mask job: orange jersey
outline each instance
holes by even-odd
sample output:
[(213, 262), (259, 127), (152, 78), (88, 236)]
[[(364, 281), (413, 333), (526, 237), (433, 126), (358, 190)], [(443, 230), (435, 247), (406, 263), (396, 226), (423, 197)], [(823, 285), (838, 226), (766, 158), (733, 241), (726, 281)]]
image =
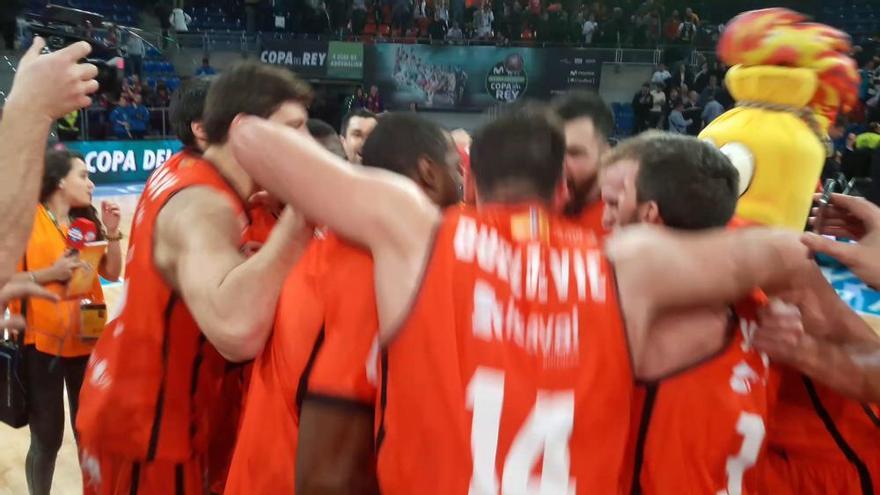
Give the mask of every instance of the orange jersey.
[(182, 152), (175, 155), (150, 177), (135, 212), (126, 266), (122, 300), (118, 311), (97, 343), (87, 369), (80, 397), (80, 406), (76, 424), (82, 444), (96, 450), (96, 455), (113, 454), (126, 459), (149, 462), (154, 460), (185, 462), (205, 453), (210, 435), (212, 413), (221, 399), (220, 390), (226, 362), (202, 334), (183, 300), (166, 282), (154, 263), (153, 251), (154, 231), (159, 211), (173, 195), (189, 187), (209, 187), (226, 197), (238, 215), (243, 232), (248, 225), (241, 200), (213, 166), (199, 157)]
[[(331, 234), (327, 238), (314, 240), (300, 261), (288, 277), (281, 292), (274, 331), (261, 355), (256, 359), (246, 401), (241, 429), (226, 487), (226, 495), (293, 493), (300, 406), (306, 396), (353, 402), (371, 408), (375, 400), (375, 357), (379, 351), (376, 342), (377, 321), (372, 274), (372, 261), (369, 253), (344, 242)], [(368, 358), (373, 355), (372, 364), (368, 365)]]
[(608, 232), (603, 225), (603, 218), (605, 205), (602, 200), (598, 200), (586, 206), (580, 214), (577, 221), (585, 228), (595, 233), (600, 240), (607, 236)]
[(567, 220), (547, 214), (543, 208), (523, 207), (451, 208), (446, 211), (414, 307), (400, 333), (384, 352), (377, 435), (378, 475), (383, 494), (523, 493), (540, 488), (543, 493), (616, 493), (622, 474), (633, 390), (630, 360), (612, 272), (591, 232)]
[(785, 495), (858, 494), (864, 495), (880, 491), (880, 419), (877, 408), (848, 399), (792, 370), (785, 369), (778, 404), (768, 428), (769, 461), (762, 467), (766, 493)]
[(648, 495), (683, 494), (757, 494), (757, 475), (754, 467), (765, 451), (766, 423), (778, 389), (778, 376), (770, 366), (766, 356), (750, 347), (751, 335), (757, 327), (756, 314), (757, 304), (751, 299), (737, 306), (730, 325), (734, 330), (731, 341), (720, 353), (689, 369), (648, 386), (636, 444), (636, 488), (631, 492)]

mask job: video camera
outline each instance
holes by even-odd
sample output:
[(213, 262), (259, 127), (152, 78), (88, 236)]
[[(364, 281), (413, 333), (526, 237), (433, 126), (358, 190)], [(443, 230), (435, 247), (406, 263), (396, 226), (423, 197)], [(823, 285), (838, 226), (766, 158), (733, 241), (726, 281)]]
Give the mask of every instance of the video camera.
[(46, 40), (46, 52), (56, 51), (78, 41), (86, 41), (92, 46), (92, 52), (86, 61), (95, 65), (98, 69), (97, 81), (99, 85), (99, 93), (117, 96), (120, 93), (124, 76), (124, 60), (121, 55), (119, 40), (97, 37), (95, 31), (107, 29), (111, 31), (118, 28), (108, 21), (100, 14), (49, 4), (43, 14), (32, 14), (27, 16), (28, 26), (33, 32)]

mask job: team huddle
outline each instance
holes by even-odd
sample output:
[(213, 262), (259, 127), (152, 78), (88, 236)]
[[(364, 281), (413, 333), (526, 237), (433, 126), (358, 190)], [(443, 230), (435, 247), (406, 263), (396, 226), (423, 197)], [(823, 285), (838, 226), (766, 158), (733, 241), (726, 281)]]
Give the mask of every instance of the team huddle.
[(595, 94), (567, 94), (548, 104), (529, 103), (506, 112), (479, 130), (469, 145), (415, 113), (359, 114), (346, 120), (341, 141), (329, 127), (307, 118), (311, 89), (289, 72), (253, 62), (230, 68), (210, 84), (196, 81), (178, 92), (173, 119), (185, 147), (149, 179), (135, 213), (124, 278), (124, 300), (95, 347), (86, 372), (76, 422), (86, 494), (317, 493), (452, 494), (797, 494), (870, 493), (880, 481), (880, 422), (874, 408), (849, 399), (767, 359), (751, 342), (764, 317), (788, 310), (772, 297), (821, 275), (796, 233), (753, 227), (733, 216), (741, 189), (738, 171), (713, 144), (663, 133), (648, 133), (608, 146), (614, 123), (609, 107)]

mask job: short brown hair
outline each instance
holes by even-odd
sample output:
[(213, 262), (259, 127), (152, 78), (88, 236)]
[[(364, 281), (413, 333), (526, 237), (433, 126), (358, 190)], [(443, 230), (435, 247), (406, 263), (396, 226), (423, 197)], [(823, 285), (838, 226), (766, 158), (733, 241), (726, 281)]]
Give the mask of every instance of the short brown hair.
[(236, 116), (241, 113), (267, 118), (286, 102), (297, 102), (307, 105), (311, 102), (313, 95), (311, 87), (288, 70), (257, 62), (250, 61), (240, 63), (225, 71), (212, 83), (206, 100), (202, 123), (209, 144), (220, 144), (226, 141), (230, 125)]
[(657, 131), (649, 131), (622, 142), (603, 158), (603, 168), (628, 158), (637, 161), (639, 165), (636, 181), (637, 200), (641, 202), (655, 201), (664, 224), (672, 228), (695, 230), (725, 226), (733, 216), (739, 194), (739, 175), (737, 170), (725, 155), (713, 145), (693, 137)]

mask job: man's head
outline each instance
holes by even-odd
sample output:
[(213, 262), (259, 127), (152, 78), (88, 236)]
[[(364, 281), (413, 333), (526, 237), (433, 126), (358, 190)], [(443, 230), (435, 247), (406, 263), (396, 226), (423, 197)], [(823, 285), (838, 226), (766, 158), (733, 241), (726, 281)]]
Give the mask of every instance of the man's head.
[(339, 136), (330, 124), (320, 119), (309, 119), (307, 123), (308, 130), (312, 137), (328, 150), (335, 154), (341, 158), (346, 160), (346, 155)]
[(691, 102), (696, 103), (699, 99), (699, 94), (696, 90), (691, 90), (688, 95)]
[(553, 101), (553, 107), (563, 121), (566, 141), (565, 164), (565, 178), (571, 201), (567, 208), (567, 213), (576, 214), (588, 203), (598, 199), (597, 181), (600, 157), (608, 148), (608, 139), (614, 131), (614, 118), (610, 108), (595, 92), (571, 92)]
[(715, 88), (718, 84), (718, 79), (717, 75), (713, 75), (715, 74), (709, 76), (709, 86)]
[(176, 91), (172, 95), (169, 110), (169, 116), (172, 129), (186, 148), (203, 151), (207, 144), (207, 137), (202, 124), (202, 117), (209, 88), (211, 83), (209, 79), (203, 78), (195, 78), (187, 81)]
[(666, 71), (667, 69), (667, 67), (665, 63), (659, 63), (658, 66), (657, 70), (660, 72)]
[(644, 83), (641, 87), (641, 92), (643, 95), (649, 93), (651, 88), (650, 84), (646, 83)]
[(308, 118), (307, 107), (310, 103), (313, 95), (310, 86), (296, 77), (291, 71), (256, 62), (242, 62), (222, 74), (213, 81), (208, 93), (203, 116), (203, 125), (207, 138), (208, 146), (224, 144), (227, 140), (229, 127), (237, 115), (242, 114), (255, 115), (305, 132), (305, 124)]
[(366, 140), (377, 124), (377, 118), (375, 114), (365, 109), (357, 109), (350, 112), (344, 117), (341, 128), (342, 143), (349, 162), (358, 164), (362, 162), (362, 149)]
[(208, 57), (204, 57), (202, 60), (202, 66), (204, 67), (208, 67), (210, 66), (210, 62)]
[(476, 132), (471, 148), (471, 170), (476, 182), (478, 200), (483, 203), (506, 203), (538, 200), (551, 203), (557, 186), (562, 179), (566, 148), (565, 133), (563, 123), (555, 112), (543, 105), (529, 104), (503, 115)]
[(461, 176), (459, 155), (450, 138), (439, 126), (415, 114), (409, 113), (390, 113), (382, 116), (375, 128), (363, 146), (363, 165), (389, 170), (408, 177), (418, 184), (434, 203), (444, 207), (457, 203), (460, 198)]
[(846, 127), (846, 123), (842, 117), (838, 117), (829, 127), (828, 132), (829, 137), (833, 140), (840, 139), (844, 134)]
[(607, 229), (635, 223), (653, 223), (686, 230), (696, 230), (727, 225), (733, 215), (739, 195), (739, 174), (726, 156), (711, 144), (686, 136), (652, 131), (624, 141), (605, 157), (601, 180), (602, 197), (605, 203), (604, 223)]
[(372, 85), (370, 89), (370, 94), (373, 96), (377, 96), (378, 94), (378, 88), (376, 85)]

